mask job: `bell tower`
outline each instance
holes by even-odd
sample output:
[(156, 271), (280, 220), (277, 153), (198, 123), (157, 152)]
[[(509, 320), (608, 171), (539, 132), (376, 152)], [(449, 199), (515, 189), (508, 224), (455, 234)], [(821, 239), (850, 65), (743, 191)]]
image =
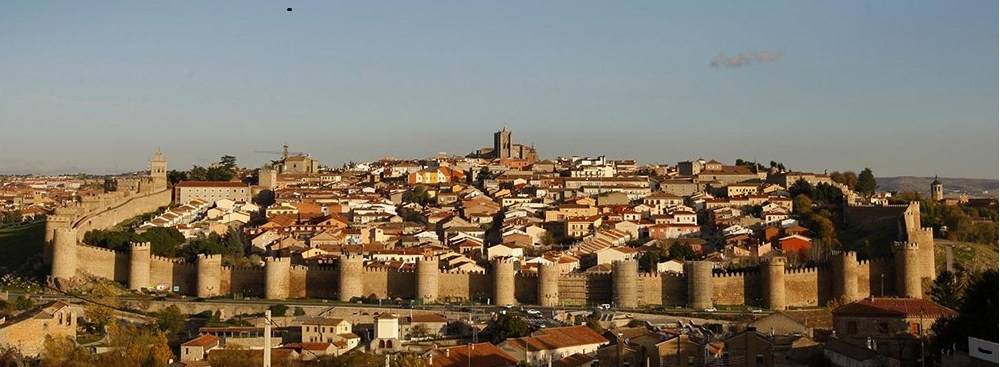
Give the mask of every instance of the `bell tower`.
[(939, 181), (936, 175), (934, 180), (931, 184), (931, 199), (936, 202), (944, 199), (943, 184)]
[(158, 148), (150, 162), (150, 176), (153, 186), (153, 190), (158, 191), (167, 188), (167, 178), (166, 174), (167, 166), (167, 160)]

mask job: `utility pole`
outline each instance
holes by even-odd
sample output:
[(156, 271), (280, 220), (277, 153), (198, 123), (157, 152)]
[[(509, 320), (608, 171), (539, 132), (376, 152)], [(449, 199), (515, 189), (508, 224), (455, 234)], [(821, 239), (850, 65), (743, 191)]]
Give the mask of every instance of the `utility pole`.
[(263, 353), (263, 367), (271, 367), (271, 313), (270, 309), (265, 310), (264, 340)]

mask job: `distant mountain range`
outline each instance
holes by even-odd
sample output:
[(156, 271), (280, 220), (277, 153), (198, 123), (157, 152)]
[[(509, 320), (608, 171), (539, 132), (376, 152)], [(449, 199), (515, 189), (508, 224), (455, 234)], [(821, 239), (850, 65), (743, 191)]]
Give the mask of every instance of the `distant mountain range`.
[[(972, 197), (997, 197), (998, 183), (998, 179), (946, 178), (942, 177), (937, 179), (943, 184), (946, 196), (955, 195), (963, 193), (967, 194)], [(934, 178), (930, 177), (898, 176), (900, 177), (880, 177), (876, 179), (880, 190), (884, 191), (909, 192), (919, 192), (927, 196), (930, 191), (930, 185)]]

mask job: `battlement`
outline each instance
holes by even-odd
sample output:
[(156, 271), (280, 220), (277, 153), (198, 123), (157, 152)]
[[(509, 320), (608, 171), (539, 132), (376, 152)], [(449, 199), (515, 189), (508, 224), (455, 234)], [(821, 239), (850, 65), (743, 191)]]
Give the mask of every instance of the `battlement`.
[(759, 274), (758, 270), (752, 269), (746, 269), (742, 270), (724, 271), (719, 272), (713, 271), (712, 276), (714, 278), (740, 278)]
[(315, 265), (309, 265), (305, 266), (307, 267), (309, 271), (332, 272), (336, 271), (338, 268), (335, 266), (330, 265), (326, 264), (317, 264)]
[(166, 257), (155, 255), (150, 255), (151, 260), (153, 260), (172, 263), (175, 264), (187, 264), (187, 262), (182, 258), (178, 258)]
[(274, 263), (281, 264), (288, 263), (292, 262), (290, 257), (268, 257), (265, 259), (265, 263)]
[(505, 263), (503, 264), (518, 264), (520, 261), (514, 258), (506, 257), (500, 258), (502, 257), (497, 257), (491, 261), (495, 264)]
[(785, 274), (815, 274), (819, 271), (817, 267), (802, 267), (800, 268), (791, 268), (785, 269)]
[(639, 278), (654, 278), (658, 279), (661, 277), (661, 273), (655, 272), (641, 272), (637, 273)]
[(222, 258), (222, 254), (198, 254), (197, 256), (197, 260), (199, 263), (204, 262), (217, 262), (221, 263)]
[(292, 265), (290, 268), (292, 271), (303, 272), (309, 271), (309, 267), (308, 267), (304, 265)]
[(897, 241), (893, 245), (894, 250), (899, 251), (915, 251), (919, 250), (919, 243), (915, 242)]
[(785, 266), (787, 262), (785, 257), (776, 256), (767, 260), (766, 263), (769, 266)]
[(475, 271), (455, 270), (448, 270), (444, 271), (441, 271), (441, 274), (455, 274), (457, 275), (474, 274), (484, 275), (488, 273), (485, 271)]
[(224, 266), (221, 268), (230, 272), (264, 272), (265, 268), (261, 266), (251, 265), (246, 266)]
[(131, 245), (131, 250), (134, 251), (138, 250), (141, 251), (146, 250), (150, 250), (152, 245), (148, 242), (132, 242)]
[(121, 252), (114, 250), (106, 248), (94, 246), (78, 243), (77, 246), (79, 248), (83, 248), (95, 251), (103, 252), (113, 254), (117, 254)]

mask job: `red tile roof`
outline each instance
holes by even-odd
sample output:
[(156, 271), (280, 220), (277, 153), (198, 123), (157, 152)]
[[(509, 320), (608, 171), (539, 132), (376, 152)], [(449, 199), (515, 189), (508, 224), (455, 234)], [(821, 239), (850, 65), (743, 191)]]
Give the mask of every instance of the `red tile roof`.
[(921, 299), (899, 298), (867, 298), (855, 302), (840, 306), (833, 311), (834, 315), (841, 316), (884, 317), (917, 317), (921, 316), (931, 318), (956, 316), (957, 312), (928, 300)]
[(428, 352), (427, 355), (431, 360), (430, 367), (463, 367), (469, 365), (479, 367), (498, 367), (515, 365), (518, 360), (496, 346), (490, 343), (477, 343), (479, 344), (466, 345), (444, 348), (435, 349)]

